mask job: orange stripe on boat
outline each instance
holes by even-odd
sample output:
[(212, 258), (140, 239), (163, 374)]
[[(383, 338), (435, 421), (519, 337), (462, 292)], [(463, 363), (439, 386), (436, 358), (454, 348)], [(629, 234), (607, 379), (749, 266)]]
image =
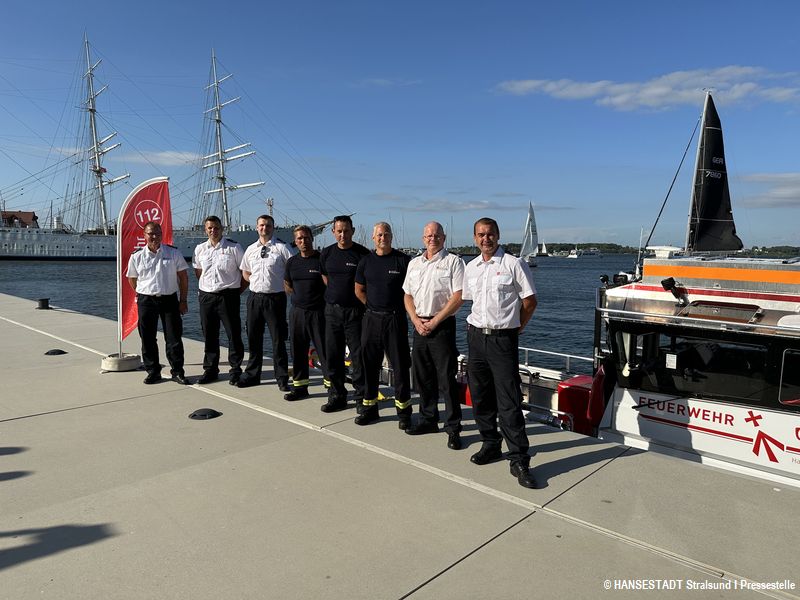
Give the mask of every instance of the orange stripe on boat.
[(762, 282), (800, 285), (800, 271), (794, 270), (761, 270), (736, 268), (700, 267), (669, 265), (649, 265), (645, 264), (644, 269), (644, 276), (655, 276), (672, 277), (680, 279), (695, 279)]

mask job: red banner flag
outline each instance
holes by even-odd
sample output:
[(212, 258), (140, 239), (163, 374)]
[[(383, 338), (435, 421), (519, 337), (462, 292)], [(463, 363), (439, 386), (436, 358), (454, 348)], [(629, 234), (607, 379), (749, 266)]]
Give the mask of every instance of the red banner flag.
[(146, 245), (143, 231), (145, 224), (152, 221), (160, 224), (162, 229), (162, 244), (172, 244), (172, 218), (167, 177), (159, 177), (144, 182), (131, 191), (121, 208), (117, 224), (117, 279), (118, 307), (118, 330), (121, 356), (121, 343), (124, 338), (137, 328), (138, 316), (135, 293), (128, 283), (126, 275), (129, 258), (134, 251)]

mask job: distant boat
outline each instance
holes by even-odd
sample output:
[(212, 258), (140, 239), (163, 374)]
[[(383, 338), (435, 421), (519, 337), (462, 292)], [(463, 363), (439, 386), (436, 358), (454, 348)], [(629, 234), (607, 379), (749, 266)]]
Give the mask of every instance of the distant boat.
[(569, 251), (567, 258), (574, 259), (581, 257), (600, 257), (603, 255), (598, 248), (594, 247), (587, 248), (583, 249), (578, 249), (578, 246), (576, 245), (575, 249)]
[(536, 258), (538, 247), (538, 235), (534, 212), (532, 205), (529, 201), (528, 213), (523, 233), (523, 240), (519, 255), (521, 259), (525, 261), (530, 266), (536, 267)]
[(545, 257), (549, 256), (546, 245), (543, 241), (538, 252), (537, 253), (537, 257)]

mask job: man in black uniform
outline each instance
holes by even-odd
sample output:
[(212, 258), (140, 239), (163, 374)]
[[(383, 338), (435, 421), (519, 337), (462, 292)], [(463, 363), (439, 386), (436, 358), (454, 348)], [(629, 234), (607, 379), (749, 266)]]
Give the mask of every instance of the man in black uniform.
[(369, 250), (352, 240), (354, 230), (350, 215), (335, 216), (332, 231), (336, 242), (321, 251), (321, 271), (327, 287), (325, 293), (325, 354), (331, 386), (327, 403), (320, 408), (324, 412), (333, 412), (347, 408), (347, 392), (345, 386), (345, 344), (349, 349), (352, 368), (352, 381), (356, 403), (360, 408), (364, 395), (364, 377), (361, 358), (361, 339), (364, 308), (354, 293), (354, 287), (356, 268), (361, 258), (369, 254)]
[(284, 287), (292, 303), (289, 321), (293, 369), (293, 389), (283, 397), (288, 401), (293, 401), (308, 397), (309, 375), (308, 349), (311, 342), (317, 350), (324, 378), (327, 379), (324, 343), (325, 338), (324, 313), (325, 304), (324, 299), (325, 287), (320, 270), (320, 253), (313, 248), (313, 233), (307, 225), (300, 225), (293, 230), (295, 246), (299, 249), (299, 254), (293, 256), (287, 261), (284, 279)]
[(392, 369), (395, 394), (395, 404), (399, 420), (399, 428), (405, 430), (410, 426), (412, 411), (410, 397), (410, 366), (411, 362), (403, 287), (410, 257), (392, 247), (392, 232), (389, 223), (379, 222), (374, 226), (373, 235), (375, 250), (363, 258), (357, 268), (355, 282), (355, 294), (366, 307), (363, 323), (361, 345), (365, 382), (364, 396), (362, 413), (355, 418), (355, 424), (366, 425), (379, 419), (378, 397), (379, 379), (385, 353)]

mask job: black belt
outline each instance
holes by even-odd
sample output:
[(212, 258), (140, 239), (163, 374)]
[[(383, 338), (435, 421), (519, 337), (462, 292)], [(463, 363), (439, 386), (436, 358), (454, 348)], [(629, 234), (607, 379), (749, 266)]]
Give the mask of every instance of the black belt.
[(209, 291), (199, 290), (200, 293), (207, 294), (216, 295), (229, 294), (235, 292), (239, 292), (241, 288), (235, 287), (237, 288), (226, 288), (216, 291)]
[(383, 311), (375, 310), (367, 308), (366, 312), (382, 316), (396, 315), (405, 312), (402, 310), (397, 310)]
[(176, 296), (177, 292), (170, 294), (147, 294), (137, 293), (138, 296), (141, 296), (153, 298), (165, 297)]
[(501, 329), (481, 328), (470, 325), (469, 328), (473, 331), (488, 336), (511, 336), (518, 333), (518, 329), (511, 328), (505, 329)]
[(269, 296), (285, 295), (285, 292), (252, 292), (254, 295)]

